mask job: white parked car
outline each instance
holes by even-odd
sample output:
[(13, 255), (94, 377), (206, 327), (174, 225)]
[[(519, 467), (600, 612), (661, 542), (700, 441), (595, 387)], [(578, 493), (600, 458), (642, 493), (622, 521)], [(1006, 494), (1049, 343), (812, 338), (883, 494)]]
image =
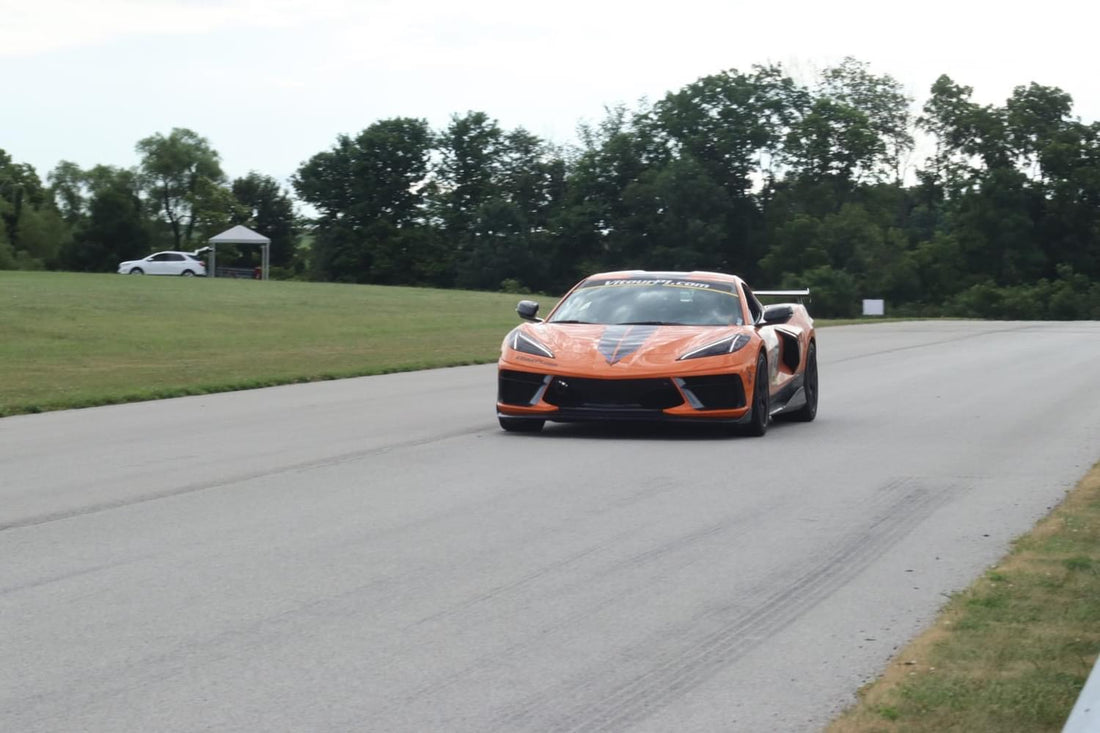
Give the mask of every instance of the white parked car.
[(152, 254), (143, 259), (121, 262), (117, 273), (122, 274), (140, 275), (144, 274), (151, 275), (206, 276), (206, 265), (192, 253), (173, 251), (165, 251)]

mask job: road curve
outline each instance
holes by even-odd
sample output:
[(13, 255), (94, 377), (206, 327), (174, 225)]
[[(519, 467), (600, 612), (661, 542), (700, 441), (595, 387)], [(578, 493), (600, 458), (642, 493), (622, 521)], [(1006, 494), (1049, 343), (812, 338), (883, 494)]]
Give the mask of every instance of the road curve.
[(493, 366), (467, 367), (1, 419), (0, 436), (0, 731), (817, 731), (931, 618), (949, 593), (968, 584), (1055, 503), (1100, 455), (1100, 323), (911, 322), (822, 329), (818, 334), (822, 396), (815, 424), (777, 423), (764, 439), (730, 438), (708, 430), (612, 429), (551, 424), (540, 436), (505, 434), (495, 426)]

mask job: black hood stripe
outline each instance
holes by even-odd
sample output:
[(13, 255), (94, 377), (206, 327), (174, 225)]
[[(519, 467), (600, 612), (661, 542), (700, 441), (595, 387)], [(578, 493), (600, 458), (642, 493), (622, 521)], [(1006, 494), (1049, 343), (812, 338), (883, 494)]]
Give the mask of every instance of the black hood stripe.
[(608, 363), (612, 365), (636, 352), (647, 339), (658, 330), (659, 326), (648, 326), (608, 326), (603, 333), (597, 347), (600, 354), (604, 356)]

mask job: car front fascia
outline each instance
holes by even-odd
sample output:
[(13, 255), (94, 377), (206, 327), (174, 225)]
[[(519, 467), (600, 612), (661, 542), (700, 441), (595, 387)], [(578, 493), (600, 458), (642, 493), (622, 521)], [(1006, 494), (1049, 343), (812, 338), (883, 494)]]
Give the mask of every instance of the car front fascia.
[[(756, 371), (756, 356), (759, 350), (750, 346), (732, 353), (677, 362), (666, 369), (633, 370), (615, 375), (601, 374), (564, 369), (553, 360), (517, 352), (503, 353), (498, 363), (498, 376), (506, 371), (527, 373), (533, 377), (543, 377), (543, 383), (538, 390), (533, 403), (525, 405), (501, 402), (499, 393), (496, 405), (498, 416), (523, 417), (563, 422), (592, 420), (605, 421), (613, 420), (713, 422), (740, 422), (747, 418), (751, 404), (751, 392)], [(668, 379), (680, 393), (683, 402), (673, 407), (659, 409), (562, 407), (545, 402), (545, 394), (551, 380), (560, 378), (621, 380)], [(744, 406), (727, 409), (700, 409), (684, 382), (685, 378), (738, 376), (744, 386), (746, 397)]]

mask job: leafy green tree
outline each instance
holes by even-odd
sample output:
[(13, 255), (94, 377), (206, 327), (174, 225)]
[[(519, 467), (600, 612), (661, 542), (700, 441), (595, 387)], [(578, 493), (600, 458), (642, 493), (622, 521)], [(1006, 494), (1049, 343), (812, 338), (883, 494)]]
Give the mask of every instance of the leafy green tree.
[(500, 150), (499, 177), (500, 194), (523, 212), (528, 225), (532, 231), (544, 231), (548, 228), (550, 220), (561, 203), (564, 195), (567, 164), (562, 151), (521, 128), (505, 133)]
[(333, 149), (316, 155), (300, 167), (291, 183), (299, 196), (318, 210), (320, 215), (314, 224), (312, 254), (315, 276), (321, 279), (357, 282), (396, 283), (417, 282), (423, 275), (419, 268), (434, 257), (424, 257), (423, 248), (431, 246), (435, 240), (423, 231), (425, 224), (424, 201), (432, 143), (432, 133), (426, 121), (412, 118), (395, 118), (374, 123), (354, 138), (342, 134)]
[[(17, 269), (17, 262), (16, 253), (11, 240), (7, 223), (12, 214), (13, 206), (4, 196), (0, 195), (0, 270), (12, 270)], [(0, 164), (4, 159), (4, 154), (0, 151)]]
[(298, 196), (318, 210), (322, 219), (335, 220), (349, 215), (356, 200), (352, 175), (353, 158), (356, 154), (355, 144), (349, 136), (341, 135), (331, 150), (316, 154), (300, 167), (292, 179), (292, 185)]
[(527, 288), (542, 291), (553, 289), (554, 260), (559, 246), (555, 227), (557, 218), (564, 207), (569, 162), (561, 149), (520, 128), (506, 133), (502, 147), (500, 181), (502, 198), (515, 210), (516, 238), (513, 251), (520, 256), (512, 257), (503, 280), (511, 280)]
[(434, 212), (440, 219), (447, 234), (454, 237), (462, 237), (472, 229), (479, 207), (499, 194), (500, 162), (504, 133), (496, 122), (483, 112), (469, 112), (463, 116), (453, 115), (449, 125), (437, 138), (436, 145), (440, 161), (434, 171), (434, 177), (439, 189), (435, 197), (436, 206)]
[[(808, 92), (794, 83), (778, 66), (756, 66), (750, 74), (732, 70), (704, 77), (676, 92), (669, 94), (655, 105), (653, 117), (664, 144), (655, 149), (667, 149), (680, 158), (693, 160), (712, 182), (724, 190), (726, 198), (722, 213), (721, 236), (715, 242), (715, 201), (708, 197), (708, 242), (688, 245), (709, 250), (706, 260), (755, 278), (757, 260), (767, 252), (763, 223), (774, 188), (785, 167), (784, 145), (811, 102)], [(659, 154), (649, 156), (656, 163), (663, 163)], [(696, 174), (696, 183), (703, 183)]]
[(797, 174), (815, 181), (833, 180), (842, 194), (858, 183), (888, 181), (901, 186), (907, 161), (914, 144), (912, 129), (914, 122), (909, 111), (911, 101), (898, 81), (887, 75), (872, 75), (867, 64), (848, 57), (837, 66), (826, 69), (800, 119), (792, 125), (786, 137), (785, 157)]
[(51, 176), (51, 181), (68, 193), (54, 193), (65, 202), (64, 208), (74, 220), (72, 238), (61, 254), (61, 264), (65, 269), (94, 272), (110, 272), (115, 270), (119, 262), (144, 256), (154, 249), (154, 222), (143, 199), (139, 176), (136, 171), (101, 165), (84, 172), (72, 164), (61, 164)]
[(1026, 177), (1014, 167), (1002, 167), (985, 172), (977, 188), (957, 200), (952, 207), (952, 227), (968, 272), (976, 279), (988, 277), (998, 284), (1012, 285), (1039, 279), (1046, 270), (1046, 258), (1036, 235), (1034, 213), (1036, 191), (1028, 186)]
[(812, 104), (804, 117), (799, 121), (788, 135), (786, 150), (789, 162), (798, 174), (814, 181), (835, 179), (843, 189), (872, 176), (876, 161), (882, 152), (882, 144), (865, 112), (841, 101), (820, 96)]
[[(869, 70), (869, 65), (847, 56), (839, 65), (826, 69), (817, 95), (862, 113), (876, 138), (871, 161), (861, 161), (873, 178), (888, 180), (896, 184), (902, 184), (907, 160), (914, 146), (913, 128), (914, 122), (910, 109), (911, 101), (900, 82), (888, 75), (874, 75)], [(857, 141), (862, 134), (857, 133)]]
[(785, 273), (795, 276), (808, 269), (825, 266), (830, 263), (830, 254), (824, 246), (820, 238), (821, 220), (806, 212), (792, 212), (790, 216), (779, 219), (771, 233), (771, 246), (766, 254), (761, 260), (760, 265), (765, 282), (778, 283)]
[(9, 154), (0, 149), (0, 197), (5, 203), (0, 222), (6, 230), (7, 239), (16, 250), (20, 248), (19, 224), (25, 208), (41, 205), (46, 197), (40, 180), (31, 165), (15, 163)]
[(60, 252), (70, 239), (71, 231), (52, 204), (39, 207), (24, 207), (18, 222), (20, 256), (22, 255), (25, 269), (51, 269), (57, 266)]
[(269, 251), (270, 265), (278, 267), (288, 267), (294, 255), (298, 232), (298, 227), (293, 205), (289, 195), (274, 178), (251, 171), (247, 176), (233, 181), (232, 192), (238, 203), (247, 209), (247, 218), (243, 221), (245, 225), (271, 239)]
[[(249, 215), (249, 208), (239, 200), (228, 186), (216, 183), (208, 179), (201, 179), (195, 189), (192, 199), (192, 246), (197, 249), (201, 245), (205, 245), (209, 239), (239, 223), (246, 221)], [(255, 249), (249, 249), (242, 253), (238, 248), (231, 246), (220, 247), (218, 260), (229, 264), (235, 260), (240, 264), (241, 254), (249, 265), (259, 264), (261, 254)]]
[(1038, 208), (1037, 236), (1048, 257), (1048, 277), (1055, 275), (1049, 268), (1050, 263), (1068, 265), (1081, 274), (1100, 279), (1100, 160), (1100, 124), (1094, 123), (1088, 125), (1075, 121), (1058, 130), (1044, 148), (1043, 157), (1046, 162), (1042, 164), (1041, 197), (1037, 199)]
[(1072, 109), (1072, 96), (1059, 89), (1031, 83), (1027, 86), (1017, 86), (1003, 109), (1007, 142), (1027, 173), (1044, 182), (1066, 175), (1073, 162), (1072, 150), (1079, 149), (1080, 138), (1073, 134), (1075, 123), (1070, 117)]
[(684, 153), (662, 165), (648, 169), (624, 190), (623, 199), (626, 209), (621, 229), (630, 235), (621, 239), (625, 247), (619, 249), (620, 262), (617, 267), (642, 267), (652, 269), (729, 269), (731, 265), (724, 260), (731, 200), (726, 189), (713, 179), (705, 167), (690, 154)]
[(811, 292), (810, 312), (816, 317), (852, 318), (860, 314), (861, 296), (856, 278), (846, 271), (836, 269), (828, 265), (812, 268), (798, 275), (789, 274), (784, 276), (781, 282), (782, 288), (809, 288)]
[(0, 228), (4, 229), (3, 251), (0, 255), (4, 267), (18, 269), (41, 269), (56, 266), (59, 251), (69, 237), (69, 228), (62, 218), (48, 190), (42, 183), (33, 167), (24, 163), (15, 163), (5, 151), (0, 150)]
[(1029, 258), (1036, 265), (1023, 271), (1023, 280), (1029, 280), (1038, 267), (1047, 278), (1063, 279), (1057, 274), (1057, 264), (1066, 265), (1084, 274), (1100, 275), (1100, 251), (1095, 233), (1100, 230), (1100, 159), (1097, 146), (1098, 125), (1086, 125), (1072, 118), (1072, 98), (1061, 89), (1033, 84), (1016, 87), (1004, 107), (1006, 136), (1017, 165), (1026, 179), (1027, 213), (1034, 226), (1033, 249), (1041, 251), (1043, 258), (1033, 252)]
[[(8, 235), (6, 227), (0, 225), (0, 270), (11, 270), (16, 269), (16, 256)], [(10, 205), (6, 200), (0, 198), (0, 217), (5, 216), (8, 212)]]
[(565, 186), (565, 162), (560, 152), (522, 128), (507, 132), (481, 111), (452, 117), (450, 125), (435, 138), (439, 163), (434, 169), (430, 196), (433, 221), (439, 222), (441, 238), (450, 245), (449, 259), (453, 262), (455, 285), (466, 288), (497, 290), (506, 279), (542, 288), (550, 281), (548, 260), (553, 250), (552, 219), (562, 203)]
[(938, 179), (953, 191), (969, 187), (979, 172), (978, 163), (986, 169), (1006, 168), (1012, 166), (1012, 152), (1009, 147), (1003, 109), (990, 106), (981, 106), (971, 100), (973, 87), (957, 85), (949, 76), (941, 75), (932, 85), (930, 97), (923, 107), (923, 113), (917, 120), (917, 125), (934, 136), (938, 149), (930, 164)]
[(755, 181), (772, 159), (776, 158), (782, 141), (809, 102), (808, 95), (777, 67), (756, 67), (748, 74), (732, 70), (704, 77), (665, 97), (655, 105), (654, 116), (658, 126), (673, 143), (675, 151), (689, 154), (705, 168), (713, 179), (727, 190), (731, 197), (745, 197), (754, 189)]
[(450, 255), (455, 269), (455, 283), (462, 288), (495, 288), (502, 278), (497, 278), (507, 257), (496, 250), (509, 246), (509, 235), (521, 226), (516, 220), (515, 212), (502, 203), (501, 172), (504, 133), (496, 121), (483, 112), (471, 112), (461, 116), (454, 115), (446, 129), (438, 135), (435, 142), (439, 163), (434, 167), (431, 200), (432, 215), (440, 224), (440, 232), (451, 247)]
[(651, 175), (650, 168), (668, 159), (657, 138), (660, 132), (653, 124), (649, 109), (632, 113), (622, 106), (607, 110), (605, 118), (596, 126), (585, 125), (580, 128), (581, 148), (569, 163), (569, 170), (560, 210), (555, 214), (553, 226), (555, 243), (549, 276), (559, 290), (573, 284), (580, 276), (597, 269), (621, 269), (649, 259), (647, 252), (650, 244), (645, 231), (639, 229), (635, 208), (645, 196), (625, 195), (627, 188)]
[(47, 176), (57, 206), (62, 216), (69, 225), (74, 227), (79, 226), (82, 220), (87, 214), (86, 178), (85, 173), (77, 164), (70, 161), (61, 161)]
[[(977, 105), (970, 100), (971, 88), (957, 85), (944, 75), (935, 84), (920, 123), (937, 137), (940, 149), (932, 164), (946, 193), (944, 204), (953, 238), (957, 242), (968, 283), (977, 287), (987, 280), (995, 285), (1020, 285), (1054, 274), (1054, 264), (1060, 260), (1088, 266), (1089, 257), (1073, 257), (1080, 234), (1071, 234), (1062, 223), (1074, 219), (1078, 191), (1064, 196), (1084, 180), (1065, 186), (1064, 179), (1081, 169), (1083, 131), (1068, 118), (1072, 100), (1060, 90), (1033, 85), (1016, 88), (1004, 107)], [(1052, 222), (1051, 211), (1059, 214)]]
[(201, 221), (209, 221), (217, 216), (217, 208), (224, 202), (212, 193), (212, 189), (225, 183), (225, 176), (220, 166), (220, 155), (211, 146), (207, 139), (186, 128), (175, 128), (166, 136), (160, 133), (144, 138), (137, 143), (136, 150), (141, 156), (140, 168), (146, 194), (157, 212), (170, 229), (174, 250), (194, 250), (196, 224)]
[(977, 283), (950, 298), (943, 309), (947, 315), (972, 318), (1024, 320), (1028, 319), (1065, 320), (1100, 319), (1100, 285), (1066, 265), (1059, 265), (1054, 279), (1043, 278), (1033, 284), (999, 287), (988, 281)]

